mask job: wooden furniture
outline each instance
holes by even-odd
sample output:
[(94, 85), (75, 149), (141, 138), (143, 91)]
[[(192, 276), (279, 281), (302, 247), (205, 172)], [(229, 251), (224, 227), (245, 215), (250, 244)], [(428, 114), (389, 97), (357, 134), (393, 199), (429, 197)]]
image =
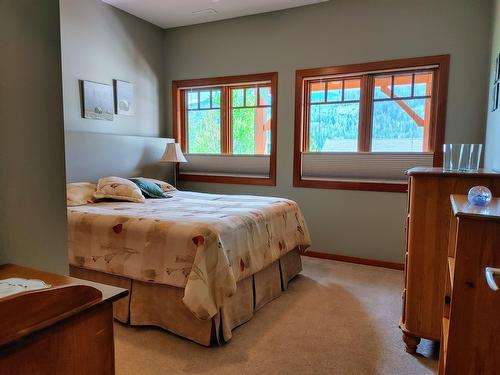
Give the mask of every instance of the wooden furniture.
[(468, 375), (500, 375), (500, 292), (499, 288), (500, 282), (500, 198), (493, 199), (489, 206), (485, 208), (470, 205), (465, 195), (452, 195), (451, 200), (453, 216), (450, 228), (450, 239), (443, 314), (442, 319), (443, 325), (439, 369), (441, 375), (461, 374)]
[(405, 263), (405, 288), (403, 292), (403, 308), (400, 326), (402, 330), (407, 352), (414, 353), (421, 338), (439, 341), (441, 332), (443, 303), (448, 244), (448, 233), (451, 215), (449, 195), (455, 193), (465, 195), (472, 186), (481, 185), (487, 186), (492, 192), (494, 196), (500, 196), (500, 173), (489, 172), (482, 170), (472, 173), (445, 172), (440, 168), (420, 168), (409, 169), (409, 195), (406, 240), (407, 245)]
[(127, 290), (9, 264), (0, 266), (0, 279), (16, 277), (31, 279), (40, 279), (51, 285), (51, 288), (8, 296), (0, 300), (0, 374), (114, 374), (113, 310), (112, 303), (128, 294)]

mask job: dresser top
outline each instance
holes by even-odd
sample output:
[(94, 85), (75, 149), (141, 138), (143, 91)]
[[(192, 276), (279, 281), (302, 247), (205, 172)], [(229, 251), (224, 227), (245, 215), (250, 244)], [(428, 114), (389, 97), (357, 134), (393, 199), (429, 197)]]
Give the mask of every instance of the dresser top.
[(0, 265), (0, 279), (18, 278), (27, 279), (40, 279), (51, 286), (45, 289), (29, 291), (7, 296), (0, 299), (0, 351), (3, 346), (9, 345), (29, 335), (51, 328), (56, 324), (104, 304), (109, 304), (127, 295), (129, 290), (41, 271), (10, 264)]
[(410, 169), (405, 173), (409, 176), (418, 175), (444, 176), (450, 176), (457, 177), (455, 176), (474, 177), (479, 177), (477, 178), (486, 177), (496, 177), (500, 178), (500, 173), (493, 170), (487, 169), (480, 169), (476, 172), (469, 172), (449, 171), (445, 171), (440, 167), (415, 167)]
[(106, 302), (109, 300), (112, 302), (127, 295), (128, 291), (122, 288), (107, 285), (71, 277), (38, 270), (13, 264), (2, 264), (0, 267), (0, 279), (14, 278), (39, 279), (49, 284), (54, 288), (72, 285), (84, 285), (92, 287), (98, 290), (102, 293), (99, 303)]
[(453, 212), (456, 217), (470, 218), (474, 219), (483, 220), (500, 221), (500, 198), (492, 198), (491, 202), (486, 206), (476, 206), (471, 204), (468, 200), (466, 195), (460, 195), (454, 194), (450, 196)]

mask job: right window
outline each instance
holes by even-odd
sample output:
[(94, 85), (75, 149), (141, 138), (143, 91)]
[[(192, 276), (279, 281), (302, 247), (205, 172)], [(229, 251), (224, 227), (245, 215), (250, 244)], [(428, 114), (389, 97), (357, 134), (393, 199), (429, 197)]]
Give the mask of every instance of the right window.
[(371, 151), (388, 152), (419, 152), (428, 151), (430, 147), (429, 131), (431, 119), (433, 70), (421, 70), (395, 74), (382, 74), (374, 77), (371, 128)]
[(313, 69), (298, 70), (296, 76), (295, 150), (294, 163), (294, 186), (367, 190), (398, 191), (406, 191), (405, 170), (415, 166), (440, 166), (442, 157), (441, 149), (443, 143), (449, 56), (444, 55)]

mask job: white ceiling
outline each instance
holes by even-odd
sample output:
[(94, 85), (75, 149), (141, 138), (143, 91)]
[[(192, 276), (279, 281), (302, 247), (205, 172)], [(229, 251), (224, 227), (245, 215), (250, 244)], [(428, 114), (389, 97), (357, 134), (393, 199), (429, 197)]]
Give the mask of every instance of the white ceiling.
[(169, 28), (202, 23), (279, 10), (328, 1), (329, 0), (103, 0), (103, 1), (138, 17), (159, 26), (163, 28)]

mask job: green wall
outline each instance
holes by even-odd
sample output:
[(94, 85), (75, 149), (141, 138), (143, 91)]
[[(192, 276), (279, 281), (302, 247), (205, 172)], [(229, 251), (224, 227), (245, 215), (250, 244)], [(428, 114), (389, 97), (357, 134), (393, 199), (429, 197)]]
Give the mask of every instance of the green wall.
[(57, 272), (67, 273), (65, 181), (60, 49), (59, 0), (34, 1), (30, 0), (0, 0), (0, 44), (1, 48), (0, 73), (0, 263), (10, 262)]
[[(149, 136), (165, 136), (163, 84), (164, 63), (163, 58), (163, 40), (164, 30), (154, 25), (98, 0), (60, 0), (61, 14), (62, 62), (65, 129), (73, 131)], [(114, 78), (134, 83), (135, 116), (115, 116), (113, 121), (85, 119), (81, 117), (81, 105), (79, 87), (79, 80), (88, 80), (111, 84)]]
[(172, 135), (171, 80), (278, 71), (278, 182), (276, 187), (260, 187), (186, 182), (180, 185), (184, 189), (210, 192), (258, 194), (288, 197), (297, 201), (304, 212), (312, 234), (314, 250), (389, 261), (402, 262), (404, 258), (404, 230), (406, 211), (406, 194), (393, 193), (292, 188), (294, 103), (294, 75), (296, 69), (442, 54), (451, 54), (451, 65), (446, 128), (446, 142), (484, 142), (486, 113), (487, 89), (492, 1), (486, 0), (336, 0), (311, 6), (217, 22), (168, 30), (164, 39), (166, 92), (168, 135)]
[(485, 168), (494, 168), (500, 171), (500, 108), (494, 112), (491, 112), (492, 102), (492, 97), (491, 92), (493, 86), (495, 65), (496, 65), (496, 58), (500, 53), (500, 0), (495, 0), (492, 14), (493, 22), (491, 52), (490, 77), (490, 83), (487, 91), (489, 95), (488, 109), (487, 128), (486, 138), (485, 163)]

